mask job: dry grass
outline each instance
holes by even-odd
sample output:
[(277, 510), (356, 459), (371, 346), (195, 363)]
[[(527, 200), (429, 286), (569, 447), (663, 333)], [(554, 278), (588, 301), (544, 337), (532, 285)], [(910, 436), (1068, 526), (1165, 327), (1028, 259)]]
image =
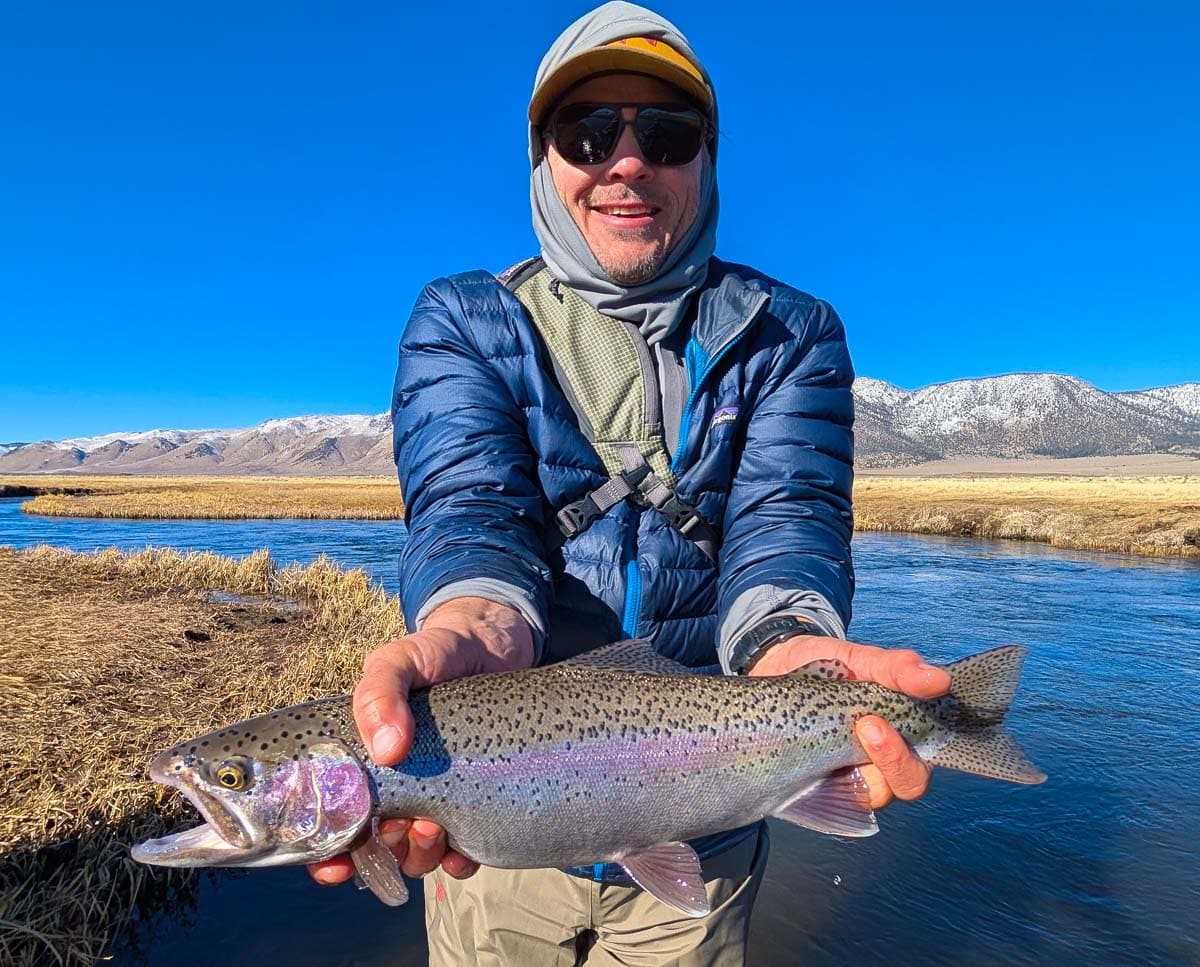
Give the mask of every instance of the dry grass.
[(29, 490), (38, 495), (23, 505), (25, 512), (53, 516), (161, 519), (202, 518), (208, 519), (291, 518), (318, 519), (402, 519), (404, 507), (396, 481), (393, 477), (189, 477), (87, 476), (4, 476), (2, 485), (18, 496)]
[[(265, 710), (349, 690), (367, 649), (403, 631), (397, 603), (356, 571), (345, 572), (322, 560), (307, 568), (276, 569), (264, 551), (241, 560), (150, 549), (133, 555), (109, 551), (90, 556), (41, 547), (20, 553), (0, 547), (0, 736), (4, 751), (0, 771), (0, 964), (91, 964), (136, 910), (144, 914), (169, 900), (186, 902), (192, 876), (143, 868), (128, 857), (129, 844), (168, 832), (187, 808), (177, 795), (156, 806), (155, 788), (145, 776), (151, 754), (183, 738)], [(206, 593), (214, 590), (255, 597), (218, 604)]]
[(1065, 548), (1111, 551), (1153, 556), (1200, 557), (1200, 475), (1170, 477), (987, 477), (951, 478), (859, 477), (854, 491), (857, 529), (1037, 541)]

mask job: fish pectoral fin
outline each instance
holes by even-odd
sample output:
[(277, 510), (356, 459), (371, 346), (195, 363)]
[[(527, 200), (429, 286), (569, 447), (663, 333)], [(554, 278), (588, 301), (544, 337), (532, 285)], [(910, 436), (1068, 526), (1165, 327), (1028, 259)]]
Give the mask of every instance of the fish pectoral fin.
[(356, 882), (369, 889), (383, 902), (390, 906), (400, 906), (407, 902), (409, 895), (399, 864), (395, 856), (378, 835), (378, 819), (373, 817), (371, 833), (361, 844), (351, 849), (350, 853), (356, 869)]
[(818, 678), (824, 680), (853, 680), (854, 676), (849, 667), (841, 661), (836, 659), (819, 659), (807, 663), (787, 673), (792, 677), (809, 678)]
[(786, 803), (773, 814), (776, 818), (824, 833), (852, 837), (866, 837), (878, 832), (875, 815), (870, 806), (868, 786), (857, 768), (839, 770), (823, 778)]
[(705, 917), (711, 911), (698, 856), (688, 844), (681, 842), (669, 842), (622, 858), (618, 862), (637, 885), (668, 905), (690, 917)]

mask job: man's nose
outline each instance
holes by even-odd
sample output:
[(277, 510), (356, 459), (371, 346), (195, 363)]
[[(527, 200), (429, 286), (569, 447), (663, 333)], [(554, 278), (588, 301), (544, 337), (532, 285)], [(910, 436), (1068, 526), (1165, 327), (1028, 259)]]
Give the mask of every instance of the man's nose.
[[(638, 144), (631, 124), (626, 124), (623, 128), (620, 137), (608, 164), (608, 175), (611, 180), (625, 182), (652, 180), (654, 174), (653, 167), (645, 159)], [(632, 112), (629, 110), (627, 120), (632, 120)]]

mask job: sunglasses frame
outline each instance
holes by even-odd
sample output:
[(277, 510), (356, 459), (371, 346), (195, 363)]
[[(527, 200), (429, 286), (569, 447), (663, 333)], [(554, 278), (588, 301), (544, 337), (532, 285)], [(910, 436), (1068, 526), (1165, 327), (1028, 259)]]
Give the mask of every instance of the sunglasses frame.
[[(690, 163), (707, 146), (711, 145), (715, 135), (714, 127), (703, 111), (686, 102), (618, 103), (616, 102), (576, 102), (557, 108), (551, 113), (549, 121), (541, 128), (541, 138), (551, 140), (565, 161), (574, 165), (593, 165), (606, 163), (613, 155), (626, 127), (632, 127), (639, 150), (647, 163), (667, 167), (679, 167)], [(686, 160), (677, 162), (655, 162), (648, 158), (637, 126), (643, 111), (648, 109), (695, 117), (700, 123), (701, 137), (696, 153)], [(561, 112), (572, 108), (589, 108), (588, 114), (600, 108), (616, 111), (618, 127), (611, 146), (604, 156), (595, 161), (574, 161), (563, 152), (557, 136), (558, 119)], [(626, 108), (632, 108), (635, 112), (633, 120), (626, 120), (624, 113)]]

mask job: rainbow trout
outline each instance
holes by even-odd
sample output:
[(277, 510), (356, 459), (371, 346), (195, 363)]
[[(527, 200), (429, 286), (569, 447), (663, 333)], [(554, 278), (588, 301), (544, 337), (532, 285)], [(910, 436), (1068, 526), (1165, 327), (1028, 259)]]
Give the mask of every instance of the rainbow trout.
[(396, 860), (377, 835), (380, 818), (419, 816), (441, 823), (453, 848), (479, 863), (504, 868), (567, 867), (614, 861), (641, 887), (690, 917), (709, 912), (698, 858), (685, 841), (773, 817), (829, 834), (864, 837), (878, 831), (857, 766), (869, 761), (852, 728), (857, 717), (872, 712), (888, 720), (928, 763), (1024, 784), (1045, 780), (1001, 725), (1016, 692), (1025, 648), (1001, 647), (947, 664), (953, 683), (949, 696), (920, 702), (872, 683), (852, 681), (845, 666), (824, 660), (779, 678), (740, 678), (694, 674), (636, 641), (612, 645), (559, 665), (454, 680), (411, 694), (417, 732), (410, 755), (396, 767), (378, 767), (368, 758), (346, 697), (314, 701), (254, 718), (163, 751), (150, 764), (151, 777), (184, 793), (206, 821), (196, 828), (133, 847), (135, 860), (165, 866), (270, 866), (309, 863), (349, 851), (363, 884), (390, 905), (405, 903), (408, 894)]

